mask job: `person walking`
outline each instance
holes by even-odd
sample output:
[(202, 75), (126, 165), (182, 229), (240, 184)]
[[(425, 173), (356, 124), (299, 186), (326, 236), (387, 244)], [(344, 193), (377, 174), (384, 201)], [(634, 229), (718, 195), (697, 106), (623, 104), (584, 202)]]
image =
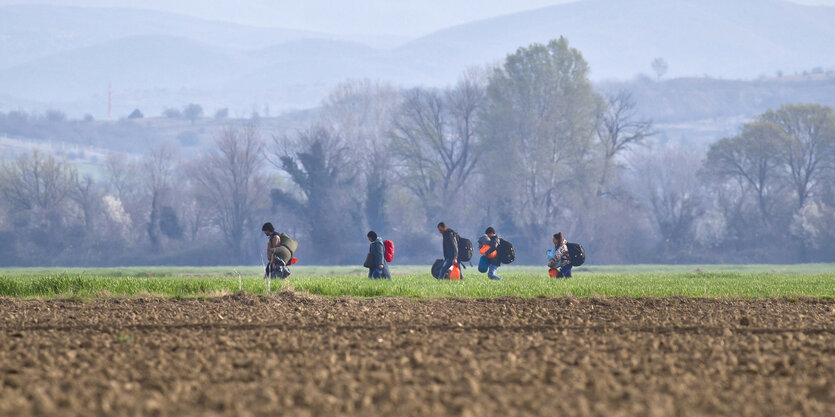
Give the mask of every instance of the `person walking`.
[(483, 255), (488, 258), (488, 262), (489, 262), (487, 274), (491, 280), (501, 280), (502, 278), (496, 274), (497, 269), (501, 266), (501, 261), (498, 256), (493, 256), (491, 259), (490, 255), (498, 250), (499, 245), (501, 241), (500, 237), (496, 234), (495, 230), (492, 226), (485, 229), (485, 235), (487, 239), (485, 240), (486, 244), (489, 248)]
[[(443, 235), (443, 251), (444, 261), (441, 268), (439, 279), (448, 279), (449, 277), (450, 270), (454, 265), (458, 265), (458, 255), (459, 235), (452, 229), (447, 227), (444, 222), (440, 222), (437, 226), (438, 231)], [(464, 279), (463, 269), (459, 265), (460, 275), (460, 279)]]
[(386, 279), (391, 280), (391, 276), (389, 268), (384, 255), (385, 251), (383, 240), (372, 230), (367, 233), (367, 237), (370, 242), (369, 253), (369, 257), (372, 261), (369, 269), (368, 278), (375, 279)]
[(549, 273), (556, 278), (572, 278), (572, 266), (567, 247), (567, 242), (561, 231), (553, 235), (552, 240), (555, 246), (554, 253), (548, 265), (551, 270)]
[(275, 230), (274, 226), (269, 222), (262, 224), (262, 232), (268, 237), (267, 252), (267, 263), (265, 273), (266, 277), (275, 278), (284, 272), (279, 269), (280, 265), (275, 260), (274, 250), (280, 246), (281, 240), (279, 235)]

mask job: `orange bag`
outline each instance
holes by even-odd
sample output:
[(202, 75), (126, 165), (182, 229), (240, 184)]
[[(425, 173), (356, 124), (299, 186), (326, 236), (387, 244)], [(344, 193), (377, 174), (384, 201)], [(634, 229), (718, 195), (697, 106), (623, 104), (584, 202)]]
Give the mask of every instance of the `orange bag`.
[(498, 250), (492, 252), (489, 256), (484, 254), (489, 250), (490, 250), (490, 246), (488, 245), (484, 245), (479, 249), (479, 253), (489, 259), (493, 259), (497, 256), (498, 252)]
[(557, 278), (559, 275), (559, 271), (558, 269), (550, 268), (548, 272), (550, 278)]
[(460, 270), (458, 265), (453, 265), (453, 266), (450, 272), (449, 277), (450, 280), (459, 280), (461, 279)]

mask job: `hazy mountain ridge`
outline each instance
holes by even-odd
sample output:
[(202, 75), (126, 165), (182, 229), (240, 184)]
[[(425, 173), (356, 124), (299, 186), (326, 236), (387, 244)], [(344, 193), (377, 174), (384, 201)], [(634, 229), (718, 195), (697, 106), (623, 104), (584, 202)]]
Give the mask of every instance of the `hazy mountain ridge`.
[[(87, 104), (101, 101), (109, 82), (123, 95), (114, 105), (120, 111), (130, 111), (123, 106), (143, 106), (151, 113), (156, 113), (164, 100), (202, 100), (208, 107), (272, 105), (278, 111), (315, 105), (335, 83), (348, 78), (382, 79), (406, 87), (414, 85), (444, 86), (453, 82), (466, 67), (498, 62), (518, 48), (564, 35), (590, 62), (593, 80), (628, 79), (639, 73), (649, 73), (651, 59), (662, 56), (670, 63), (667, 78), (707, 74), (720, 77), (752, 78), (781, 70), (788, 73), (817, 67), (835, 68), (835, 7), (805, 6), (778, 0), (701, 1), (693, 0), (585, 0), (458, 25), (409, 42), (391, 50), (378, 49), (349, 39), (336, 39), (331, 35), (272, 28), (260, 28), (146, 10), (77, 8), (54, 6), (0, 6), (0, 95), (23, 102), (42, 102), (44, 108), (62, 103), (79, 112), (92, 112)], [(252, 99), (243, 103), (227, 101)]]
[(257, 49), (281, 42), (312, 37), (332, 37), (332, 35), (278, 28), (261, 28), (226, 22), (212, 21), (171, 13), (140, 9), (108, 8), (90, 8), (44, 5), (12, 5), (0, 8), (0, 68), (23, 64), (30, 60), (75, 49), (88, 47), (132, 36), (155, 35), (190, 38), (196, 41), (222, 47)]
[[(708, 74), (721, 77), (753, 78), (763, 73), (772, 74), (777, 70), (798, 71), (818, 66), (830, 67), (835, 66), (835, 14), (835, 7), (807, 6), (776, 0), (703, 1), (697, 0), (586, 0), (464, 24), (440, 31), (407, 43), (395, 51), (400, 56), (413, 56), (433, 70), (449, 72), (445, 70), (502, 58), (519, 47), (565, 35), (573, 46), (581, 50), (591, 66), (593, 79), (628, 78), (638, 73), (650, 71), (649, 62), (656, 57), (663, 57), (669, 62), (669, 76), (680, 76)], [(443, 62), (443, 67), (433, 64)]]

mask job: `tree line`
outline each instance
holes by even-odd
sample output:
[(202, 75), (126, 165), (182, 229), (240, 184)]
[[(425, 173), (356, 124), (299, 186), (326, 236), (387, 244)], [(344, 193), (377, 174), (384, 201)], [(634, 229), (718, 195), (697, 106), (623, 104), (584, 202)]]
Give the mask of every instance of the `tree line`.
[(398, 90), (385, 83), (357, 80), (342, 83), (325, 99), (314, 122), (292, 133), (272, 134), (253, 126), (230, 126), (216, 136), (214, 145), (194, 158), (181, 158), (174, 147), (162, 147), (138, 160), (113, 152), (104, 163), (104, 174), (94, 179), (51, 155), (36, 152), (1, 165), (0, 262), (5, 265), (258, 264), (264, 242), (258, 226), (267, 220), (301, 240), (299, 259), (306, 264), (360, 264), (364, 258), (369, 228), (398, 244), (398, 263), (431, 263), (440, 253), (440, 237), (433, 226), (442, 220), (464, 236), (474, 237), (490, 225), (516, 246), (519, 262), (544, 264), (552, 233), (559, 231), (585, 247), (591, 263), (678, 263), (835, 261), (835, 112), (821, 105), (789, 105), (764, 113), (743, 126), (737, 136), (717, 140), (707, 151), (648, 145), (655, 132), (652, 122), (641, 118), (629, 92), (601, 96), (588, 80), (589, 67), (582, 55), (563, 38), (519, 49), (498, 66), (467, 70), (456, 84), (444, 89), (424, 88)]

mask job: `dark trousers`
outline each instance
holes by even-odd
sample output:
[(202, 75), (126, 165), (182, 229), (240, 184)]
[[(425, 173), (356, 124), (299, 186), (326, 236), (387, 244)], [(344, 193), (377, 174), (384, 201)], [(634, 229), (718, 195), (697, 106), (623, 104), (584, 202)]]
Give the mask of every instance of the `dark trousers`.
[(572, 264), (568, 264), (563, 266), (560, 268), (560, 276), (565, 278), (569, 278), (572, 277), (572, 272), (571, 274), (572, 268)]

